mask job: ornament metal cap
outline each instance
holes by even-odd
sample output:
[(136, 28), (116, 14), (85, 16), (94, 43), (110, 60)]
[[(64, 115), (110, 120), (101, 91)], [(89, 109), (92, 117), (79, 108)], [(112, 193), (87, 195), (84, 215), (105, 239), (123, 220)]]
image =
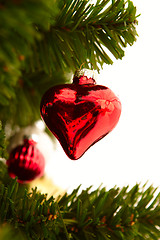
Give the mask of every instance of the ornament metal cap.
[(24, 142), (28, 142), (33, 145), (36, 145), (38, 142), (38, 136), (36, 134), (33, 134), (29, 135), (24, 135), (23, 140)]
[(78, 78), (82, 76), (86, 76), (88, 79), (91, 78), (95, 80), (96, 82), (97, 80), (97, 73), (93, 70), (88, 69), (84, 68), (83, 69), (79, 69), (75, 71), (74, 77), (78, 77)]

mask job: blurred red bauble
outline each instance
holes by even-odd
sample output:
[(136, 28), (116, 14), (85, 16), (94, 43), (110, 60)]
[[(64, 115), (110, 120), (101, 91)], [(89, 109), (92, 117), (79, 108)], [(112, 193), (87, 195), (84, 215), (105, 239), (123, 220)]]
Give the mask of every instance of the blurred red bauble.
[(114, 128), (118, 121), (121, 113), (121, 104), (119, 100), (111, 90), (105, 86), (97, 85), (95, 81), (94, 72), (90, 70), (83, 69), (75, 73), (72, 84), (68, 84), (58, 85), (51, 88), (46, 92), (42, 98), (40, 108), (42, 117), (50, 131), (56, 136), (63, 148), (68, 157), (75, 160), (81, 157), (88, 148), (101, 139), (105, 136)]
[(10, 176), (10, 177), (15, 178), (17, 175), (18, 179), (18, 182), (23, 183), (28, 183), (36, 178), (41, 177), (44, 173), (45, 164), (45, 160), (43, 156), (40, 151), (36, 148), (36, 142), (31, 139), (24, 139), (24, 144), (18, 146), (11, 151), (9, 158), (7, 161), (8, 168), (8, 172)]

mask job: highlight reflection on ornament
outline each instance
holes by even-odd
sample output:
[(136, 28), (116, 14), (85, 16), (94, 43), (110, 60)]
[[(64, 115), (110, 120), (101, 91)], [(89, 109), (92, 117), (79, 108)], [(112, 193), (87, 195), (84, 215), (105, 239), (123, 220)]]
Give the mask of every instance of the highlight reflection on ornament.
[[(105, 136), (114, 128), (118, 121), (120, 116), (121, 110), (121, 104), (119, 100), (115, 95), (109, 88), (100, 85), (96, 85), (95, 80), (91, 75), (91, 77), (86, 74), (86, 69), (82, 69), (78, 76), (75, 74), (72, 84), (68, 84), (58, 85), (51, 88), (45, 93), (41, 101), (41, 115), (46, 124), (50, 130), (57, 138), (61, 144), (65, 152), (69, 158), (75, 160), (81, 157), (88, 148)], [(91, 74), (92, 71), (87, 70), (87, 73)]]

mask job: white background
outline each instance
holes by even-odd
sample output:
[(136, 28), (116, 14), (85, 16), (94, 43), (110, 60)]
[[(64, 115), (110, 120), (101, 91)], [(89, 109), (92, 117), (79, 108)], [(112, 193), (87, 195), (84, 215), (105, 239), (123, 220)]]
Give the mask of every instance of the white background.
[(134, 5), (137, 6), (137, 14), (142, 13), (138, 19), (139, 23), (137, 29), (139, 36), (132, 47), (128, 46), (125, 50), (125, 56), (120, 60), (114, 60), (114, 64), (109, 66), (105, 65), (99, 76), (98, 84), (104, 85), (112, 89), (120, 98), (122, 105), (122, 114), (119, 122), (115, 129), (108, 135), (89, 149), (78, 161), (72, 161), (66, 156), (58, 142), (56, 143), (55, 150), (46, 168), (47, 175), (53, 179), (54, 183), (69, 191), (81, 184), (83, 189), (93, 184), (97, 188), (102, 182), (107, 189), (116, 185), (121, 187), (129, 184), (131, 186), (137, 183), (144, 183), (147, 181), (157, 187), (160, 183), (160, 100), (160, 26), (159, 11), (160, 5), (159, 0), (150, 1), (148, 0), (133, 0)]

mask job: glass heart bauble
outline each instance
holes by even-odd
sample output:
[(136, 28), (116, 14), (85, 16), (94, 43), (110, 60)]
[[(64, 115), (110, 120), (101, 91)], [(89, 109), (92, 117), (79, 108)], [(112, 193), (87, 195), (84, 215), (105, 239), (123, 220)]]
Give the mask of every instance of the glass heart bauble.
[(84, 72), (86, 71), (82, 71), (74, 75), (73, 82), (72, 84), (68, 84), (58, 85), (51, 88), (46, 92), (42, 98), (41, 103), (41, 115), (46, 124), (49, 129), (53, 134), (59, 141), (65, 152), (69, 158), (75, 160), (81, 157), (85, 152), (88, 148), (101, 139), (111, 131), (116, 125), (119, 119), (121, 111), (121, 104), (119, 100), (111, 90), (105, 86), (97, 85), (96, 84), (93, 76), (89, 76)]

